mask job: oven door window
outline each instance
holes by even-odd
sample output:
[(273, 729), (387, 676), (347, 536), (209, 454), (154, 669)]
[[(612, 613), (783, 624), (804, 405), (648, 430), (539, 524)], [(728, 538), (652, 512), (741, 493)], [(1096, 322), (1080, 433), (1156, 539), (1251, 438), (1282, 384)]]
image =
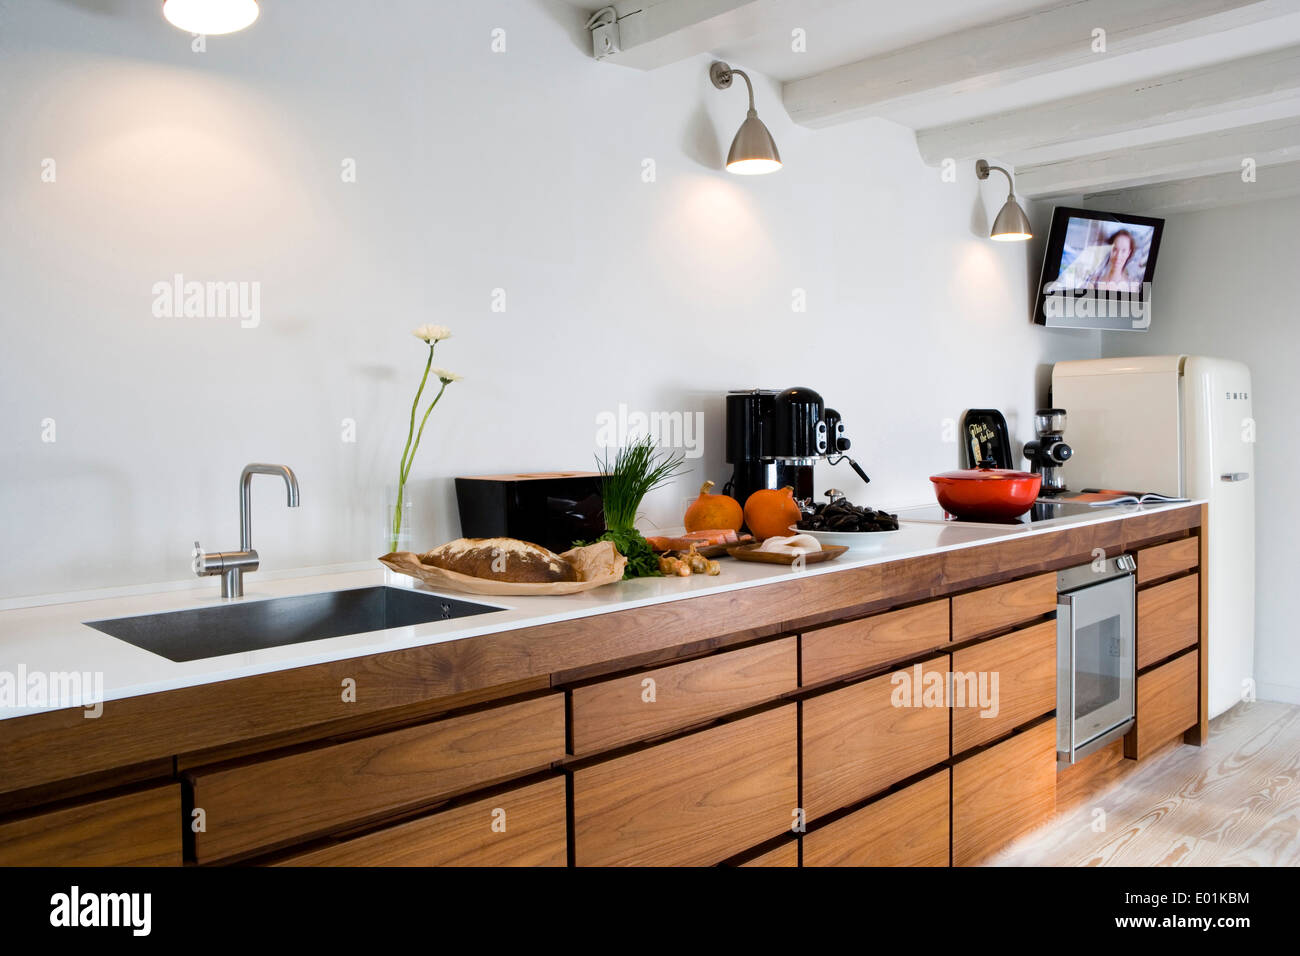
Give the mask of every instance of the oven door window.
[(1132, 576), (1125, 576), (1071, 594), (1073, 662), (1073, 747), (1077, 748), (1131, 718), (1134, 713), (1134, 590)]

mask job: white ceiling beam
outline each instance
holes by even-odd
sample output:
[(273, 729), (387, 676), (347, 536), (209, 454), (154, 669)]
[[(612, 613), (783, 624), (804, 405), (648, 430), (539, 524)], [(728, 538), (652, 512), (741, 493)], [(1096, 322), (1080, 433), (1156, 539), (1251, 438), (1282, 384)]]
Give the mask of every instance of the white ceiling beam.
[(927, 164), (937, 165), (947, 158), (964, 159), (986, 154), (1012, 159), (1017, 152), (1135, 130), (1273, 102), (1295, 96), (1300, 90), (1300, 45), (1116, 86), (1032, 106), (916, 131), (918, 149)]
[[(797, 122), (814, 128), (850, 121), (930, 98), (955, 95), (1094, 62), (1100, 57), (1136, 52), (1237, 27), (1293, 12), (1295, 6), (1280, 0), (1058, 0), (1048, 6), (905, 47), (784, 84), (783, 97), (788, 114)], [(1105, 30), (1105, 53), (1094, 52), (1094, 30)]]
[(612, 4), (616, 11), (621, 52), (602, 57), (601, 62), (627, 66), (642, 70), (652, 70), (709, 51), (715, 47), (756, 35), (773, 12), (798, 6), (800, 0), (618, 0)]
[(1015, 167), (1015, 192), (1033, 200), (1122, 188), (1240, 170), (1245, 159), (1253, 160), (1258, 167), (1300, 159), (1300, 117), (1288, 118), (1161, 141), (1062, 160)]
[(1240, 172), (1236, 171), (1121, 190), (1085, 194), (1082, 201), (1085, 206), (1112, 212), (1159, 216), (1195, 211), (1228, 205), (1274, 200), (1300, 196), (1300, 162), (1290, 162), (1258, 168), (1254, 182), (1243, 181)]

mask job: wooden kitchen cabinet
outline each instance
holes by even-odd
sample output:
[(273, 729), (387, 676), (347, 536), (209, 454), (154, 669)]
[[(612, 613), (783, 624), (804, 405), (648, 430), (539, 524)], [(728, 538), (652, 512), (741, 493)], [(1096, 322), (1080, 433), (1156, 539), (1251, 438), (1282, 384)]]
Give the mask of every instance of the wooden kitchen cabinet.
[[(803, 703), (803, 797), (806, 816), (809, 821), (868, 797), (949, 758), (949, 709), (945, 706), (927, 706), (915, 681), (916, 669), (908, 668), (807, 699)], [(907, 702), (911, 705), (895, 706), (895, 675), (905, 675), (914, 694)], [(922, 675), (934, 672), (945, 678), (949, 659), (945, 655), (920, 667)]]
[(567, 861), (566, 790), (564, 777), (553, 778), (472, 802), (374, 832), (289, 856), (277, 862), (277, 866), (565, 866)]
[(783, 639), (577, 687), (571, 691), (571, 720), (572, 754), (582, 755), (657, 736), (771, 700), (796, 689), (798, 669), (797, 637)]
[(1199, 567), (1200, 538), (1195, 535), (1185, 538), (1140, 550), (1136, 553), (1137, 569), (1137, 584), (1142, 585), (1157, 579)]
[(1125, 737), (1125, 755), (1140, 760), (1165, 743), (1178, 738), (1187, 730), (1197, 724), (1200, 680), (1198, 651), (1192, 650), (1152, 670), (1138, 676), (1135, 727)]
[(572, 781), (574, 858), (577, 865), (713, 865), (790, 830), (796, 821), (798, 744), (796, 705), (790, 704), (573, 771)]
[[(1055, 621), (1049, 621), (953, 652), (954, 685), (952, 723), (952, 751), (954, 755), (996, 739), (1015, 728), (1053, 711), (1056, 705), (1057, 630)], [(984, 708), (976, 691), (982, 677), (994, 707)], [(992, 693), (994, 673), (997, 677), (996, 695)], [(969, 689), (958, 695), (958, 685)], [(963, 675), (973, 675), (973, 681)]]
[(768, 851), (750, 859), (739, 865), (742, 867), (786, 868), (799, 866), (799, 845), (797, 839), (792, 839)]
[(907, 658), (921, 655), (945, 645), (949, 639), (949, 602), (944, 599), (806, 632), (801, 635), (801, 684), (812, 685), (861, 672)]
[(1199, 574), (1194, 574), (1139, 591), (1137, 595), (1137, 618), (1136, 645), (1137, 667), (1141, 670), (1197, 643), (1199, 639), (1200, 620), (1199, 605)]
[(222, 859), (363, 822), (390, 812), (546, 768), (564, 755), (564, 702), (561, 694), (554, 694), (277, 757), (187, 773), (193, 787), (193, 806), (205, 811), (206, 831), (195, 834), (195, 856), (200, 863)]
[(984, 860), (1024, 833), (1050, 818), (1055, 811), (1056, 743), (1054, 720), (1048, 720), (957, 763), (953, 768), (952, 799), (952, 859), (955, 866), (974, 865)]
[(952, 640), (958, 641), (985, 635), (1039, 618), (1056, 611), (1057, 595), (1056, 573), (1047, 573), (957, 595), (952, 598)]
[(803, 866), (945, 866), (949, 865), (950, 771), (945, 768), (907, 787), (808, 834), (803, 839)]
[(134, 866), (179, 866), (182, 862), (183, 826), (180, 785), (175, 783), (29, 815), (0, 824), (0, 866), (66, 866), (89, 867)]

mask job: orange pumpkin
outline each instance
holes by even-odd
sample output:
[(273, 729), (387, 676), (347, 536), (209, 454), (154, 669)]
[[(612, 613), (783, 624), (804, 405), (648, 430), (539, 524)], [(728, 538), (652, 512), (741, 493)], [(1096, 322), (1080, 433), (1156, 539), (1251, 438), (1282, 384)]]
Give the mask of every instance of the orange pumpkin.
[(793, 496), (793, 487), (787, 486), (778, 490), (764, 489), (753, 492), (746, 501), (743, 511), (745, 522), (752, 534), (759, 539), (790, 535), (789, 525), (797, 524), (802, 516)]
[(707, 481), (702, 485), (698, 498), (687, 508), (684, 518), (684, 526), (687, 532), (724, 529), (739, 531), (744, 520), (744, 514), (740, 503), (730, 496), (723, 494), (710, 494), (710, 489), (716, 484), (712, 481)]

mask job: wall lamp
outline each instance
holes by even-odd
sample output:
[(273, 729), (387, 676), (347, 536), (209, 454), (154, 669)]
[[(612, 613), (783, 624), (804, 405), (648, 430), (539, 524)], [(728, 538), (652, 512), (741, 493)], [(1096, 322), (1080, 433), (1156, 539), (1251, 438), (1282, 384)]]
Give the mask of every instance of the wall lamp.
[(728, 89), (737, 75), (744, 79), (748, 90), (749, 106), (747, 116), (732, 142), (725, 168), (731, 173), (747, 175), (771, 173), (782, 168), (782, 163), (775, 143), (767, 127), (759, 120), (755, 109), (752, 83), (745, 72), (731, 68), (726, 62), (716, 61), (711, 64), (709, 74), (713, 85), (719, 89)]
[(982, 159), (976, 162), (976, 176), (982, 181), (988, 178), (991, 170), (995, 170), (1007, 177), (1009, 186), (1008, 198), (996, 217), (990, 235), (991, 239), (999, 241), (1019, 241), (1028, 240), (1033, 237), (1032, 231), (1027, 215), (1017, 201), (1014, 192), (1014, 184), (1010, 173), (1002, 167), (992, 166), (986, 161)]
[(250, 26), (258, 17), (260, 12), (257, 0), (163, 0), (163, 14), (166, 20), (179, 29), (193, 34), (218, 35), (236, 32)]

